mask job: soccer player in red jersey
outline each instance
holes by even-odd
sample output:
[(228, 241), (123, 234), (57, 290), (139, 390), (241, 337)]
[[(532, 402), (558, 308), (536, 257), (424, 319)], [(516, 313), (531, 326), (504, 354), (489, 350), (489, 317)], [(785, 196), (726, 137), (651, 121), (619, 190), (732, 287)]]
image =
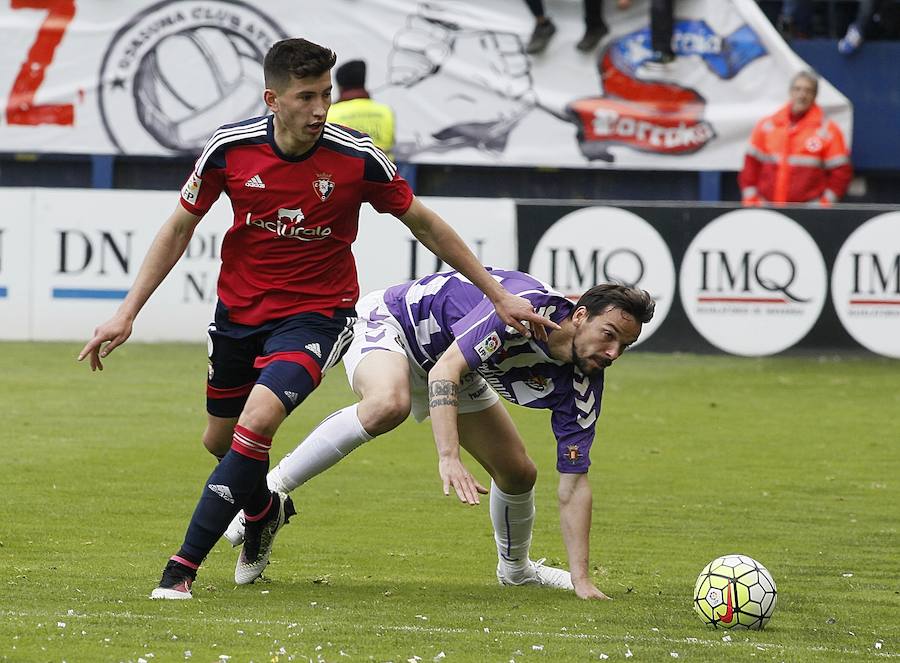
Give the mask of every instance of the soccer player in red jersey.
[(235, 221), (224, 237), (215, 321), (209, 326), (210, 354), (207, 400), (208, 422), (202, 443), (221, 460), (207, 480), (179, 552), (171, 557), (151, 598), (189, 599), (198, 567), (241, 508), (246, 518), (245, 542), (234, 572), (238, 584), (252, 583), (267, 565), (274, 537), (294, 511), (290, 499), (269, 490), (266, 481), (272, 439), (280, 424), (318, 385), (324, 372), (340, 360), (351, 340), (359, 289), (351, 245), (357, 234), (359, 208), (364, 201), (399, 218), (425, 246), (472, 281), (490, 299), (503, 321), (527, 335), (526, 321), (537, 336), (546, 338), (545, 328), (558, 326), (534, 312), (531, 303), (506, 291), (488, 273), (449, 225), (417, 199), (391, 162), (366, 135), (326, 121), (332, 90), (331, 70), (337, 58), (331, 50), (302, 39), (287, 39), (274, 44), (264, 59), (265, 101), (272, 114), (220, 127), (208, 141), (181, 193), (180, 203), (158, 232), (130, 290), (114, 316), (98, 327), (77, 358), (89, 357), (92, 370), (103, 369), (101, 360), (129, 338), (137, 314), (186, 249), (197, 224), (223, 191), (231, 200)]

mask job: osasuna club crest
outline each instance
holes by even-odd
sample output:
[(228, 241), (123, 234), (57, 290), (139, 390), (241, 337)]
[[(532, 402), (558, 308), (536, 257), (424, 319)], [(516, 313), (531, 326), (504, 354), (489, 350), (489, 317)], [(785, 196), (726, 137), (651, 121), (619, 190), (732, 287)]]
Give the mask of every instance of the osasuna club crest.
[(317, 174), (317, 178), (313, 183), (313, 187), (320, 200), (325, 201), (329, 198), (335, 187), (331, 174), (323, 173), (321, 174)]

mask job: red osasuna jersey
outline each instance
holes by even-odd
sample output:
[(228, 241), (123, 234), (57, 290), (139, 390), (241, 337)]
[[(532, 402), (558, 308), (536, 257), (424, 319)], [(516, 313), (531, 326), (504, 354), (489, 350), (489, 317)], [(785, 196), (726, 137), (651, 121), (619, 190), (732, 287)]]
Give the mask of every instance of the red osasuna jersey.
[(359, 208), (367, 201), (378, 211), (401, 216), (408, 210), (414, 196), (406, 181), (397, 174), (395, 166), (372, 142), (368, 135), (328, 122), (315, 146), (298, 158), (282, 154), (274, 140), (274, 121), (271, 115), (222, 126), (209, 139), (181, 193), (181, 205), (191, 213), (202, 217), (224, 191), (231, 201), (235, 218), (223, 241), (217, 293), (233, 322), (254, 326), (302, 312), (315, 311), (330, 315), (337, 309), (354, 307), (359, 295), (358, 277), (350, 245), (357, 237)]

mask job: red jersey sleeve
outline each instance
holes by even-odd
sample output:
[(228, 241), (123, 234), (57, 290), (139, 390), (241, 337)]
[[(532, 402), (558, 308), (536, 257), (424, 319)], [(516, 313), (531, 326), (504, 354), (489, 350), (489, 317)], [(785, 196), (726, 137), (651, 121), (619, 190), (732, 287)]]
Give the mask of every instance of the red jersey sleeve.
[(408, 183), (399, 174), (395, 173), (393, 177), (389, 182), (378, 183), (369, 181), (365, 181), (364, 200), (368, 201), (379, 213), (389, 213), (399, 217), (406, 213), (412, 203), (413, 193)]
[(231, 125), (222, 126), (212, 135), (195, 163), (194, 169), (181, 191), (181, 204), (186, 210), (195, 215), (202, 216), (206, 214), (219, 197), (225, 187), (225, 147), (227, 143), (221, 139), (221, 133)]
[(196, 216), (202, 216), (206, 214), (219, 197), (224, 188), (225, 174), (222, 168), (206, 169), (202, 177), (198, 175), (195, 169), (191, 174), (181, 191), (180, 202), (185, 209)]
[(403, 215), (410, 207), (413, 197), (413, 193), (408, 183), (398, 174), (396, 166), (381, 150), (373, 145), (369, 137), (364, 137), (369, 147), (363, 152), (365, 161), (363, 177), (363, 200), (370, 203), (379, 213), (390, 213), (398, 217)]

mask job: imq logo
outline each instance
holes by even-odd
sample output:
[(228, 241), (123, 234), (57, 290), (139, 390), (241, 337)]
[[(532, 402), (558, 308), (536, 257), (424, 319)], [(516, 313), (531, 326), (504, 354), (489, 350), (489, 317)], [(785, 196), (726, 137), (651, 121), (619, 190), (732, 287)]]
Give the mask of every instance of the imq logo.
[(832, 273), (832, 295), (834, 307), (844, 327), (855, 340), (871, 351), (894, 358), (900, 358), (900, 212), (891, 212), (874, 217), (855, 230), (847, 239), (838, 254)]
[(675, 270), (669, 249), (659, 233), (646, 221), (632, 212), (614, 207), (592, 207), (578, 210), (563, 217), (550, 227), (540, 240), (533, 253), (528, 271), (574, 301), (589, 288), (600, 283), (615, 282), (647, 290), (656, 301), (655, 317), (644, 326), (638, 344), (650, 337), (666, 318), (674, 296), (675, 284)]
[(730, 353), (749, 356), (774, 354), (793, 346), (807, 334), (818, 318), (823, 306), (827, 287), (826, 270), (823, 258), (815, 242), (803, 228), (782, 214), (769, 210), (749, 209), (730, 212), (714, 220), (700, 231), (687, 249), (680, 273), (680, 292), (686, 314), (698, 332), (716, 347)]

